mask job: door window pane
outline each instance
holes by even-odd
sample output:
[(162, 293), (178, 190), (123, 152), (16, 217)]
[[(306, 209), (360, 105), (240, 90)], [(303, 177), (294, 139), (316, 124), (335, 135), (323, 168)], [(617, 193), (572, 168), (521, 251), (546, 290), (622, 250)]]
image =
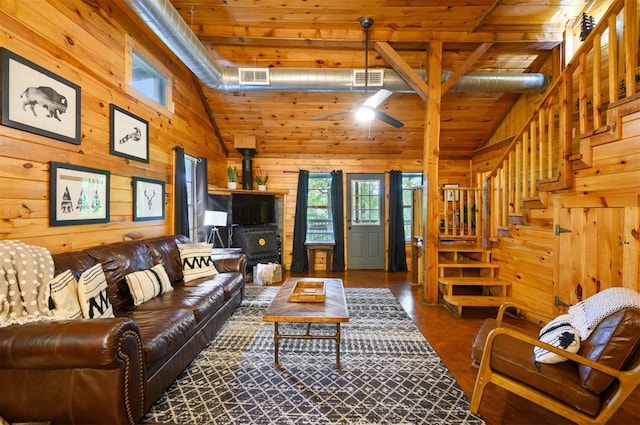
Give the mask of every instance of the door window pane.
[(379, 225), (381, 221), (380, 214), (379, 196), (380, 192), (380, 182), (377, 180), (352, 180), (351, 192), (352, 196), (351, 203), (352, 208), (351, 215), (351, 225)]

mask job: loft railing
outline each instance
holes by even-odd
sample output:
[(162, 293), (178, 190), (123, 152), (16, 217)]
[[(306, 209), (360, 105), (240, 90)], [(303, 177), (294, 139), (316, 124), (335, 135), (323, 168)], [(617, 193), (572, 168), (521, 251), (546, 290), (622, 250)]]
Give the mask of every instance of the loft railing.
[(564, 189), (572, 187), (572, 160), (580, 158), (581, 139), (594, 133), (612, 130), (612, 123), (607, 123), (606, 114), (609, 105), (636, 94), (640, 81), (640, 72), (638, 66), (638, 9), (637, 0), (616, 0), (611, 6), (580, 47), (559, 78), (555, 80), (530, 118), (505, 150), (491, 171), (479, 175), (477, 180), (482, 182), (487, 208), (481, 213), (491, 213), (484, 222), (484, 245), (488, 245), (487, 238), (495, 238), (501, 228), (507, 227), (510, 215), (520, 215), (528, 202), (546, 203), (546, 194), (551, 191)]

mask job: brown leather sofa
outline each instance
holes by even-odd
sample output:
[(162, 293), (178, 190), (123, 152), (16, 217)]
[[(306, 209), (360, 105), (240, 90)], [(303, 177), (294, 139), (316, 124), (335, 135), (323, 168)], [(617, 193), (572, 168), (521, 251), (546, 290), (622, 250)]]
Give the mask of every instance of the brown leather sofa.
[[(191, 242), (185, 236), (165, 236), (144, 240), (123, 242), (72, 252), (53, 255), (57, 274), (69, 268), (78, 279), (81, 272), (101, 262), (107, 281), (109, 296), (116, 318), (49, 321), (0, 328), (0, 416), (11, 422), (48, 421), (54, 423), (113, 424), (136, 424), (152, 404), (206, 345), (243, 299), (246, 256), (239, 254), (215, 260), (215, 266), (220, 273), (214, 276), (184, 283), (177, 244)], [(162, 263), (175, 289), (135, 307), (125, 279), (125, 274), (150, 268)]]
[[(514, 308), (518, 311), (526, 311), (527, 307), (510, 302), (502, 305), (495, 319), (488, 319), (480, 326), (472, 345), (472, 364), (479, 368), (470, 408), (473, 413), (478, 412), (486, 385), (491, 383), (523, 397), (579, 424), (605, 424), (640, 383), (640, 310), (636, 308), (625, 308), (609, 315), (600, 322), (587, 339), (582, 341), (578, 352), (574, 354), (540, 341), (537, 334), (531, 334), (503, 322), (504, 314), (508, 308)], [(534, 345), (565, 357), (569, 361), (553, 364), (544, 364), (535, 362)]]

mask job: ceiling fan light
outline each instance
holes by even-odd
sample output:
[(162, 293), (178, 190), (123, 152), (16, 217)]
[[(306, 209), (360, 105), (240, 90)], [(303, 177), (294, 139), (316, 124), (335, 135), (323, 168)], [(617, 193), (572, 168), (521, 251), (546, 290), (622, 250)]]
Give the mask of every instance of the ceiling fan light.
[(355, 111), (355, 116), (356, 120), (363, 122), (372, 121), (375, 117), (375, 112), (372, 108), (366, 107), (360, 107)]

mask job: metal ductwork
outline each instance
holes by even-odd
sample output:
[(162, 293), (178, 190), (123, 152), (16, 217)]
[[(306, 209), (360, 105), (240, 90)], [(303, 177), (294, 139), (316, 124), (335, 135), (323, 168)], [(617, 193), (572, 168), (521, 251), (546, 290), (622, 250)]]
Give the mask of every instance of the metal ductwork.
[[(238, 68), (220, 68), (211, 58), (207, 50), (168, 0), (125, 0), (133, 10), (203, 83), (212, 88), (227, 91), (290, 91), (313, 92), (364, 92), (364, 87), (353, 86), (353, 69), (327, 69), (269, 68), (269, 84), (240, 84)], [(540, 92), (546, 89), (551, 80), (548, 76), (538, 73), (517, 74), (513, 73), (466, 73), (454, 84), (450, 91), (459, 92), (510, 92), (514, 93), (533, 92)], [(385, 68), (383, 88), (396, 92), (414, 93), (413, 89), (393, 70)], [(449, 78), (451, 72), (445, 71), (442, 76), (442, 82)], [(426, 80), (426, 71), (416, 70), (417, 74)]]

